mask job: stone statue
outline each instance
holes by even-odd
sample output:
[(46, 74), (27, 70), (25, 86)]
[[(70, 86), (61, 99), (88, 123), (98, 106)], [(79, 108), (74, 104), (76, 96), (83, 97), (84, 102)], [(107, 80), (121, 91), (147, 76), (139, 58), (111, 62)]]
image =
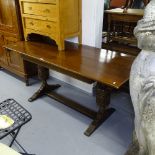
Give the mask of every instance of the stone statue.
[(135, 113), (135, 132), (132, 145), (130, 147), (126, 155), (155, 155), (155, 0), (151, 0), (144, 10), (144, 16), (142, 20), (138, 21), (138, 23), (134, 30), (134, 33), (138, 41), (138, 47), (142, 50), (135, 60), (132, 66), (130, 77), (130, 91), (133, 104)]

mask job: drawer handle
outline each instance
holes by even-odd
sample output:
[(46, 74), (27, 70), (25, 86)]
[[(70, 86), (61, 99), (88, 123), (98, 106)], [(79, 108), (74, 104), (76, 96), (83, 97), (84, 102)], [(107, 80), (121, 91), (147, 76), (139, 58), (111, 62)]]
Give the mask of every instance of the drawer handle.
[(50, 13), (50, 10), (48, 9), (46, 9), (42, 12), (49, 13)]
[(31, 9), (32, 11), (32, 7), (28, 7), (30, 11)]
[(49, 25), (45, 26), (50, 29), (51, 29), (51, 26)]
[(35, 24), (32, 22), (28, 23), (32, 26)]

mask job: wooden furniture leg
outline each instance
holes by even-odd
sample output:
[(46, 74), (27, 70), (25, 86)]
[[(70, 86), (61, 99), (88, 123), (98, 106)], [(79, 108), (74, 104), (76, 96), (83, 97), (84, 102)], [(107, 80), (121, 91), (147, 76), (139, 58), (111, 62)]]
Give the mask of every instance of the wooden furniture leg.
[(96, 87), (96, 103), (98, 104), (99, 108), (98, 112), (97, 112), (96, 116), (92, 122), (84, 133), (86, 136), (90, 136), (106, 119), (116, 110), (112, 108), (108, 108), (109, 104), (110, 104), (111, 88), (110, 88), (106, 86), (104, 86), (98, 83)]
[(29, 79), (27, 78), (25, 78), (25, 85), (27, 86), (31, 85), (29, 83)]
[(44, 95), (50, 91), (54, 90), (60, 87), (60, 86), (59, 84), (53, 85), (49, 85), (47, 82), (47, 80), (49, 76), (49, 69), (46, 68), (38, 65), (38, 76), (39, 78), (42, 82), (40, 89), (35, 93), (34, 92), (33, 96), (28, 99), (29, 102), (31, 102)]

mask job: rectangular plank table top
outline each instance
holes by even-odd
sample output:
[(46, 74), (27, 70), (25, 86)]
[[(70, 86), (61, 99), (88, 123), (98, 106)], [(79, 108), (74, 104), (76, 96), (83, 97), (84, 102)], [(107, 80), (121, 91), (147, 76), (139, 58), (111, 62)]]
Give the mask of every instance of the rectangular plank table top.
[(71, 43), (67, 42), (66, 45), (66, 50), (64, 51), (58, 51), (56, 46), (54, 46), (42, 43), (30, 42), (20, 41), (22, 42), (15, 43), (11, 45), (6, 45), (4, 46), (8, 51), (11, 50), (15, 51), (19, 53), (24, 57), (26, 57), (33, 60), (41, 63), (46, 64), (47, 67), (57, 70), (61, 72), (65, 72), (68, 74), (78, 79), (78, 77), (92, 81), (100, 82), (101, 83), (112, 87), (118, 89), (129, 79), (130, 69), (132, 64), (135, 57), (130, 55), (111, 51), (110, 50), (100, 49), (88, 46), (75, 44), (76, 43)]

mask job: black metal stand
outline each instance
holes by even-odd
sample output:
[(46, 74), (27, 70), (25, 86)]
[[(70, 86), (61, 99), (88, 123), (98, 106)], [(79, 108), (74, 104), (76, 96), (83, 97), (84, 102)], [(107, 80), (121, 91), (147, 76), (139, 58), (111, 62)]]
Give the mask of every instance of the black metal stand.
[(33, 155), (28, 153), (27, 152), (16, 139), (16, 137), (17, 137), (22, 126), (31, 120), (32, 118), (31, 114), (24, 108), (18, 103), (13, 99), (8, 99), (0, 103), (0, 115), (6, 115), (12, 119), (14, 120), (14, 124), (6, 129), (0, 129), (0, 139), (1, 139), (7, 136), (7, 135), (11, 135), (12, 137), (12, 139), (9, 146), (10, 147), (12, 146), (15, 141), (19, 146), (19, 147), (25, 152), (20, 154), (27, 155)]
[(9, 146), (10, 147), (12, 147), (13, 144), (16, 139), (17, 136), (21, 128), (21, 127), (17, 129), (17, 131), (10, 134), (12, 137), (13, 138)]

